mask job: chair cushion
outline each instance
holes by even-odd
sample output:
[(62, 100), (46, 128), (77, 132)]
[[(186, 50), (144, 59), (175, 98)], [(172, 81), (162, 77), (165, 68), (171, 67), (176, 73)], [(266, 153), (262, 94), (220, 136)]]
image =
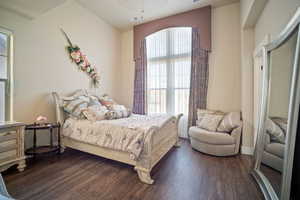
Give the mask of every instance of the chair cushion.
[(235, 140), (232, 136), (227, 133), (223, 132), (217, 132), (207, 131), (207, 130), (196, 127), (191, 127), (189, 130), (189, 135), (194, 139), (202, 142), (205, 143), (219, 145), (228, 145), (235, 144)]
[(284, 144), (273, 142), (274, 143), (267, 144), (265, 148), (265, 150), (271, 154), (275, 155), (281, 158), (285, 157), (284, 156)]

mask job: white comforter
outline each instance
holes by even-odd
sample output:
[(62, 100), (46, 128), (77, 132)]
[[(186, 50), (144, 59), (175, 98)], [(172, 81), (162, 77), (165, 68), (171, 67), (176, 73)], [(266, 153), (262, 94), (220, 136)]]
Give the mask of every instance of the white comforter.
[(146, 135), (149, 129), (154, 126), (159, 128), (172, 119), (172, 115), (151, 115), (147, 116), (141, 115), (134, 115), (134, 114), (129, 117), (120, 119), (112, 120), (105, 120), (93, 122), (86, 120), (77, 120), (70, 118), (65, 121), (63, 128), (63, 135), (67, 137), (71, 138), (75, 140), (108, 148), (116, 150), (124, 151), (130, 153), (131, 159), (136, 160), (142, 152)]

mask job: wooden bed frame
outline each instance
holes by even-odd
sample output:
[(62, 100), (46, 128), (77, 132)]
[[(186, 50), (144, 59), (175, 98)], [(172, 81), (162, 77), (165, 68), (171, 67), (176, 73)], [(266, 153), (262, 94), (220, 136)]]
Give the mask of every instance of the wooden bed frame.
[[(183, 114), (180, 114), (176, 117), (174, 117), (160, 128), (154, 126), (149, 129), (146, 135), (144, 143), (144, 148), (138, 160), (132, 160), (129, 153), (110, 149), (82, 142), (65, 137), (61, 133), (61, 153), (67, 147), (85, 152), (96, 155), (113, 160), (114, 160), (134, 166), (134, 169), (137, 171), (139, 179), (144, 183), (149, 184), (153, 184), (154, 180), (151, 178), (150, 173), (152, 169), (169, 150), (174, 146), (179, 147), (178, 127), (178, 123)], [(65, 115), (61, 105), (62, 100), (64, 97), (59, 95), (55, 92), (52, 93), (55, 101), (56, 113), (56, 119), (62, 126), (65, 119)]]

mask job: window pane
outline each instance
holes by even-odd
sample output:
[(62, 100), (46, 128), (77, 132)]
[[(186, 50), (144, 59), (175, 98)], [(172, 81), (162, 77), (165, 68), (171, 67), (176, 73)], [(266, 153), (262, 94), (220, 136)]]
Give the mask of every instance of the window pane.
[(189, 88), (190, 86), (190, 80), (191, 62), (191, 58), (189, 57), (182, 59), (177, 59), (173, 61), (174, 69), (174, 73), (175, 77), (174, 81), (175, 81), (174, 87), (177, 88)]
[(172, 42), (171, 43), (171, 55), (186, 54), (190, 54), (191, 52), (191, 34), (192, 29), (190, 28), (171, 28), (170, 31), (170, 38)]
[(189, 96), (189, 89), (175, 89), (175, 114), (178, 114), (183, 113), (184, 115), (188, 115)]
[(5, 82), (0, 82), (0, 121), (4, 121), (5, 117)]
[(6, 80), (7, 76), (7, 57), (3, 56), (0, 56), (0, 78), (5, 78)]
[(149, 114), (160, 113), (166, 113), (166, 89), (149, 89), (148, 92), (147, 97), (148, 97), (147, 101), (148, 107), (148, 112)]
[(6, 35), (2, 33), (0, 33), (0, 55), (7, 55), (7, 44), (8, 38), (7, 40), (7, 35)]
[(150, 62), (149, 60), (147, 68), (147, 87), (150, 88), (167, 88), (167, 66), (166, 62)]
[(146, 39), (147, 56), (148, 60), (150, 58), (166, 56), (167, 54), (167, 30), (164, 30), (157, 32), (148, 36)]

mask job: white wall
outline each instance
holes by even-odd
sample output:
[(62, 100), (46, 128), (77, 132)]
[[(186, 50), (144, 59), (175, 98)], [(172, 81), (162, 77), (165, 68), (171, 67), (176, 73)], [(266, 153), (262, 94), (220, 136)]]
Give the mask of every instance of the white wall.
[[(212, 9), (212, 52), (210, 55), (209, 66), (210, 68), (208, 98), (208, 108), (213, 109), (218, 109), (226, 111), (240, 110), (240, 102), (241, 94), (240, 87), (241, 83), (240, 76), (240, 28), (239, 3), (238, 3)], [(118, 98), (120, 102), (128, 106), (132, 107), (133, 97), (134, 65), (133, 58), (133, 30), (122, 33), (122, 54), (121, 70), (120, 72), (121, 76), (118, 82), (120, 87), (119, 86)]]
[(54, 91), (63, 92), (70, 92), (82, 88), (89, 88), (90, 84), (88, 76), (82, 72), (78, 71), (75, 64), (71, 62), (65, 49), (67, 43), (59, 28), (63, 28), (69, 35), (73, 43), (78, 45), (87, 56), (91, 63), (95, 65), (100, 72), (101, 80), (101, 92), (105, 92), (115, 97), (116, 95), (116, 75), (120, 60), (120, 47), (121, 45), (120, 34), (117, 30), (100, 19), (84, 8), (72, 1), (68, 2), (56, 8), (33, 20), (27, 20), (4, 10), (0, 10), (0, 26), (12, 30), (15, 38), (14, 55), (14, 77), (15, 81), (14, 100), (14, 119), (20, 121), (28, 123), (33, 122), (38, 115), (44, 115), (48, 117), (50, 121), (54, 121), (54, 107), (50, 93)]

